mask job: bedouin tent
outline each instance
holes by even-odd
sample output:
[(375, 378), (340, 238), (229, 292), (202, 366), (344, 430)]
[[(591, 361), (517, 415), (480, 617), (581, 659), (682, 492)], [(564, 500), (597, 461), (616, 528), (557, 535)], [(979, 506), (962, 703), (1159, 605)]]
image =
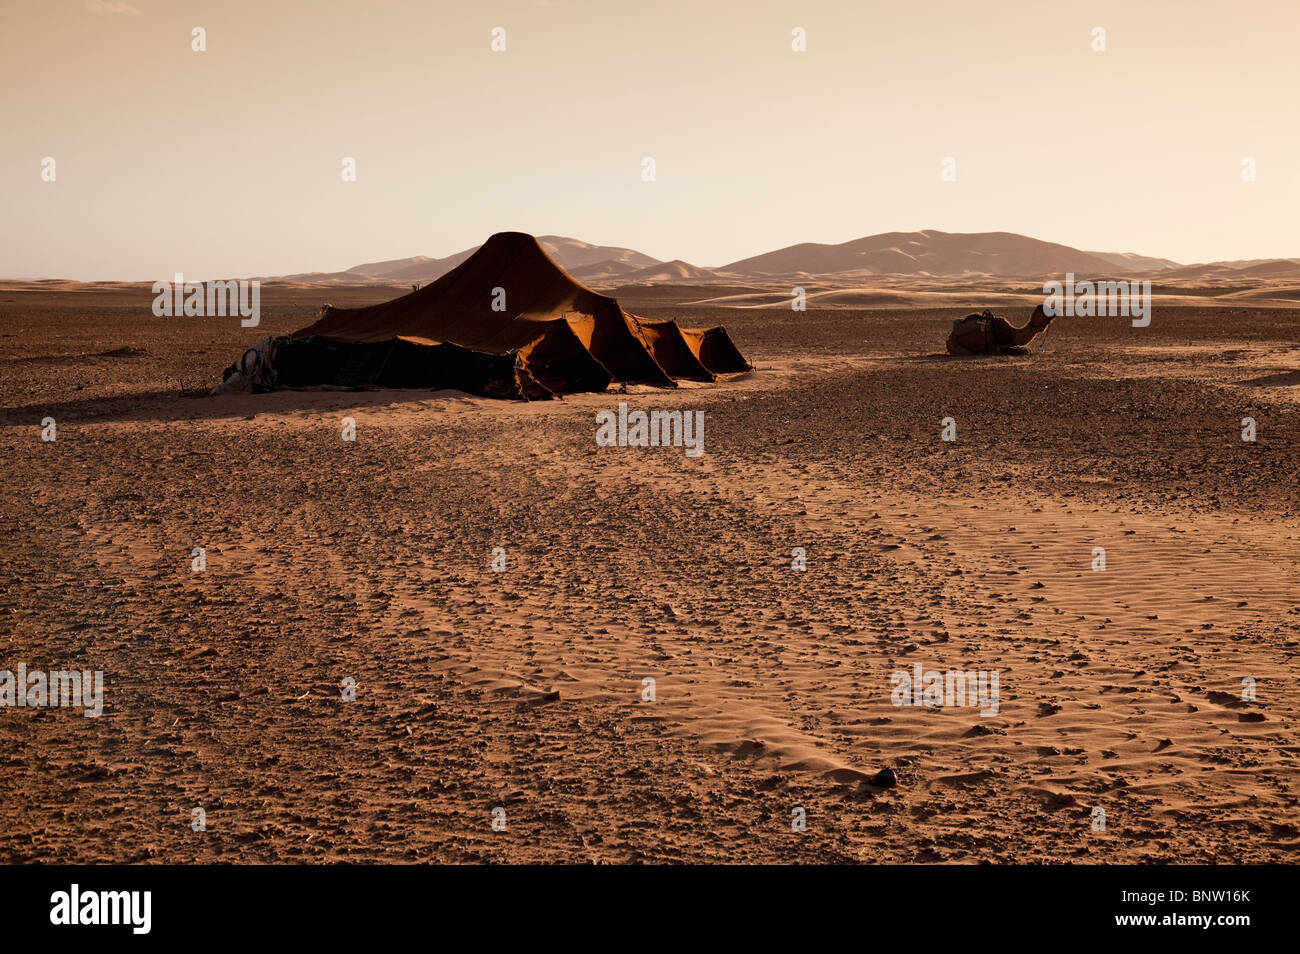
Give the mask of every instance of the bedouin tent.
[(325, 306), (318, 321), (288, 336), (264, 340), (226, 373), (226, 379), (259, 390), (271, 387), (366, 386), (401, 388), (453, 388), (480, 395), (532, 399), (573, 392), (605, 390), (612, 382), (674, 387), (678, 378), (711, 382), (720, 376), (752, 370), (723, 328), (683, 329), (671, 321), (644, 321), (624, 311), (615, 299), (585, 288), (554, 262), (533, 236), (516, 232), (496, 233), (470, 258), (429, 285), (386, 303), (351, 310)]

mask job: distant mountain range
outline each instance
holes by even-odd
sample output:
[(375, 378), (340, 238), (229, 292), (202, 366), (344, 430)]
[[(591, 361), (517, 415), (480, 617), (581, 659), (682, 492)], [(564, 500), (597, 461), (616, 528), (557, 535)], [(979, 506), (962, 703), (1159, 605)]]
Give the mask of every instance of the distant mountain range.
[[(473, 255), (482, 246), (476, 246), (442, 258), (433, 258), (422, 256), (358, 265), (341, 272), (325, 273), (304, 273), (262, 280), (328, 284), (362, 284), (427, 283), (450, 271)], [(581, 272), (602, 277), (634, 274), (640, 270), (665, 265), (660, 260), (627, 248), (594, 245), (571, 238), (548, 235), (538, 237), (538, 242), (557, 263), (576, 277)]]
[[(561, 236), (538, 236), (538, 241), (559, 265), (581, 282), (599, 287), (674, 284), (731, 284), (749, 282), (820, 281), (843, 285), (891, 277), (919, 279), (989, 278), (1039, 281), (1071, 272), (1080, 277), (1103, 278), (1139, 275), (1162, 281), (1300, 280), (1300, 259), (1273, 259), (1186, 265), (1170, 260), (1134, 254), (1086, 251), (1009, 232), (957, 233), (928, 230), (884, 233), (837, 244), (801, 243), (713, 268), (701, 267), (679, 260), (665, 262), (632, 249), (592, 244)], [(261, 280), (332, 285), (425, 284), (450, 271), (477, 251), (477, 246), (439, 259), (422, 256), (358, 265), (341, 272), (296, 274)]]

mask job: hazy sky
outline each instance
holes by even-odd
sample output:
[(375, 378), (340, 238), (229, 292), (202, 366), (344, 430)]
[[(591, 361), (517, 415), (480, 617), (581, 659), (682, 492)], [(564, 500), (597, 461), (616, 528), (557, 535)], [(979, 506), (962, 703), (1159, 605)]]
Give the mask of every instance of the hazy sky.
[[(831, 2), (559, 0), (368, 0), (2, 0), (0, 15), (0, 276), (154, 280), (182, 270), (191, 278), (285, 274), (416, 255), (444, 256), (507, 229), (564, 235), (710, 266), (802, 241), (834, 242), (892, 230), (1013, 231), (1086, 249), (1138, 252), (1189, 261), (1300, 255), (1300, 1), (1089, 0)], [(344, 156), (356, 157), (357, 182), (340, 181)], [(191, 51), (193, 27), (205, 28), (207, 52)], [(807, 30), (807, 52), (790, 49), (795, 26)], [(957, 182), (941, 181), (943, 158), (956, 159)], [(1092, 30), (1105, 27), (1107, 52), (1092, 52)], [(1242, 159), (1255, 159), (1258, 181), (1242, 182)], [(506, 29), (506, 52), (489, 49), (496, 26)], [(657, 181), (641, 181), (645, 156), (655, 158)], [(40, 178), (46, 156), (56, 159), (56, 182)]]

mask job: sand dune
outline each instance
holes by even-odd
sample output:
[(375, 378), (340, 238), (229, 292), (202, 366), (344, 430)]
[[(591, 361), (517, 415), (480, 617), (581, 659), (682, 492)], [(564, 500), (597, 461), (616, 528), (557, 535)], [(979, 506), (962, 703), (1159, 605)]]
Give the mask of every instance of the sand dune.
[(1146, 256), (1135, 253), (1113, 253), (1092, 251), (1086, 253), (1118, 267), (1124, 274), (1137, 273), (1149, 274), (1180, 267), (1178, 262), (1168, 259)]
[[(342, 272), (323, 273), (317, 272), (282, 276), (275, 281), (337, 285), (427, 283), (435, 280), (470, 258), (482, 246), (475, 246), (443, 258), (415, 257), (359, 265)], [(628, 266), (634, 271), (659, 264), (658, 260), (631, 249), (595, 245), (568, 237), (545, 235), (538, 237), (538, 242), (562, 267), (571, 272), (601, 264), (599, 275), (615, 274), (620, 266)], [(588, 274), (576, 276), (580, 278), (592, 277)]]
[(641, 270), (640, 266), (616, 259), (609, 259), (594, 263), (576, 266), (568, 270), (573, 277), (586, 283), (596, 283), (618, 280)]
[(623, 276), (622, 281), (641, 283), (681, 283), (705, 280), (715, 277), (711, 270), (692, 265), (681, 260), (674, 260), (647, 267)]
[(927, 274), (932, 275), (988, 274), (1002, 276), (1048, 276), (1073, 272), (1080, 275), (1103, 275), (1116, 271), (1114, 263), (1080, 250), (1011, 233), (999, 232), (962, 234), (928, 230), (911, 233), (885, 233), (835, 245), (806, 243), (734, 262), (719, 270), (743, 274), (826, 275), (855, 271), (881, 275)]

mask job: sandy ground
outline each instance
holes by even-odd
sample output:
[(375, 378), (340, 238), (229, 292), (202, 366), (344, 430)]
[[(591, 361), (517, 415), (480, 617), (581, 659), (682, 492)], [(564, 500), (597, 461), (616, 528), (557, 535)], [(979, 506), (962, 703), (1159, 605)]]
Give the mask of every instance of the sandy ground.
[[(310, 322), (320, 293), (267, 294), (262, 327), (243, 331), (233, 319), (154, 319), (140, 290), (0, 290), (0, 669), (103, 669), (107, 683), (101, 718), (66, 709), (0, 709), (0, 861), (779, 862), (1259, 862), (1297, 859), (1300, 479), (1300, 311), (1159, 309), (1147, 330), (1113, 319), (1058, 321), (1031, 357), (952, 359), (936, 356), (955, 310), (794, 312), (665, 308), (647, 316), (726, 326), (759, 371), (729, 383), (522, 405), (442, 392), (329, 392), (180, 397), (176, 382), (213, 381), (247, 342)], [(706, 411), (705, 453), (595, 446), (595, 413), (617, 405)], [(893, 706), (891, 673), (913, 668), (998, 671), (1000, 710)], [(335, 304), (374, 300), (376, 290), (330, 289)], [(206, 547), (206, 571), (191, 571), (191, 548)], [(342, 417), (356, 419), (357, 441), (340, 440)], [(57, 420), (57, 442), (40, 441), (45, 416)], [(1257, 420), (1258, 440), (1240, 440), (1244, 416)], [(939, 440), (945, 416), (957, 421), (957, 441)], [(491, 569), (493, 547), (505, 548), (506, 572)], [(791, 569), (793, 548), (806, 551), (806, 572)], [(1094, 547), (1106, 548), (1106, 570), (1093, 571)], [(206, 831), (191, 830), (194, 808), (206, 811)], [(887, 767), (898, 785), (872, 784)]]

